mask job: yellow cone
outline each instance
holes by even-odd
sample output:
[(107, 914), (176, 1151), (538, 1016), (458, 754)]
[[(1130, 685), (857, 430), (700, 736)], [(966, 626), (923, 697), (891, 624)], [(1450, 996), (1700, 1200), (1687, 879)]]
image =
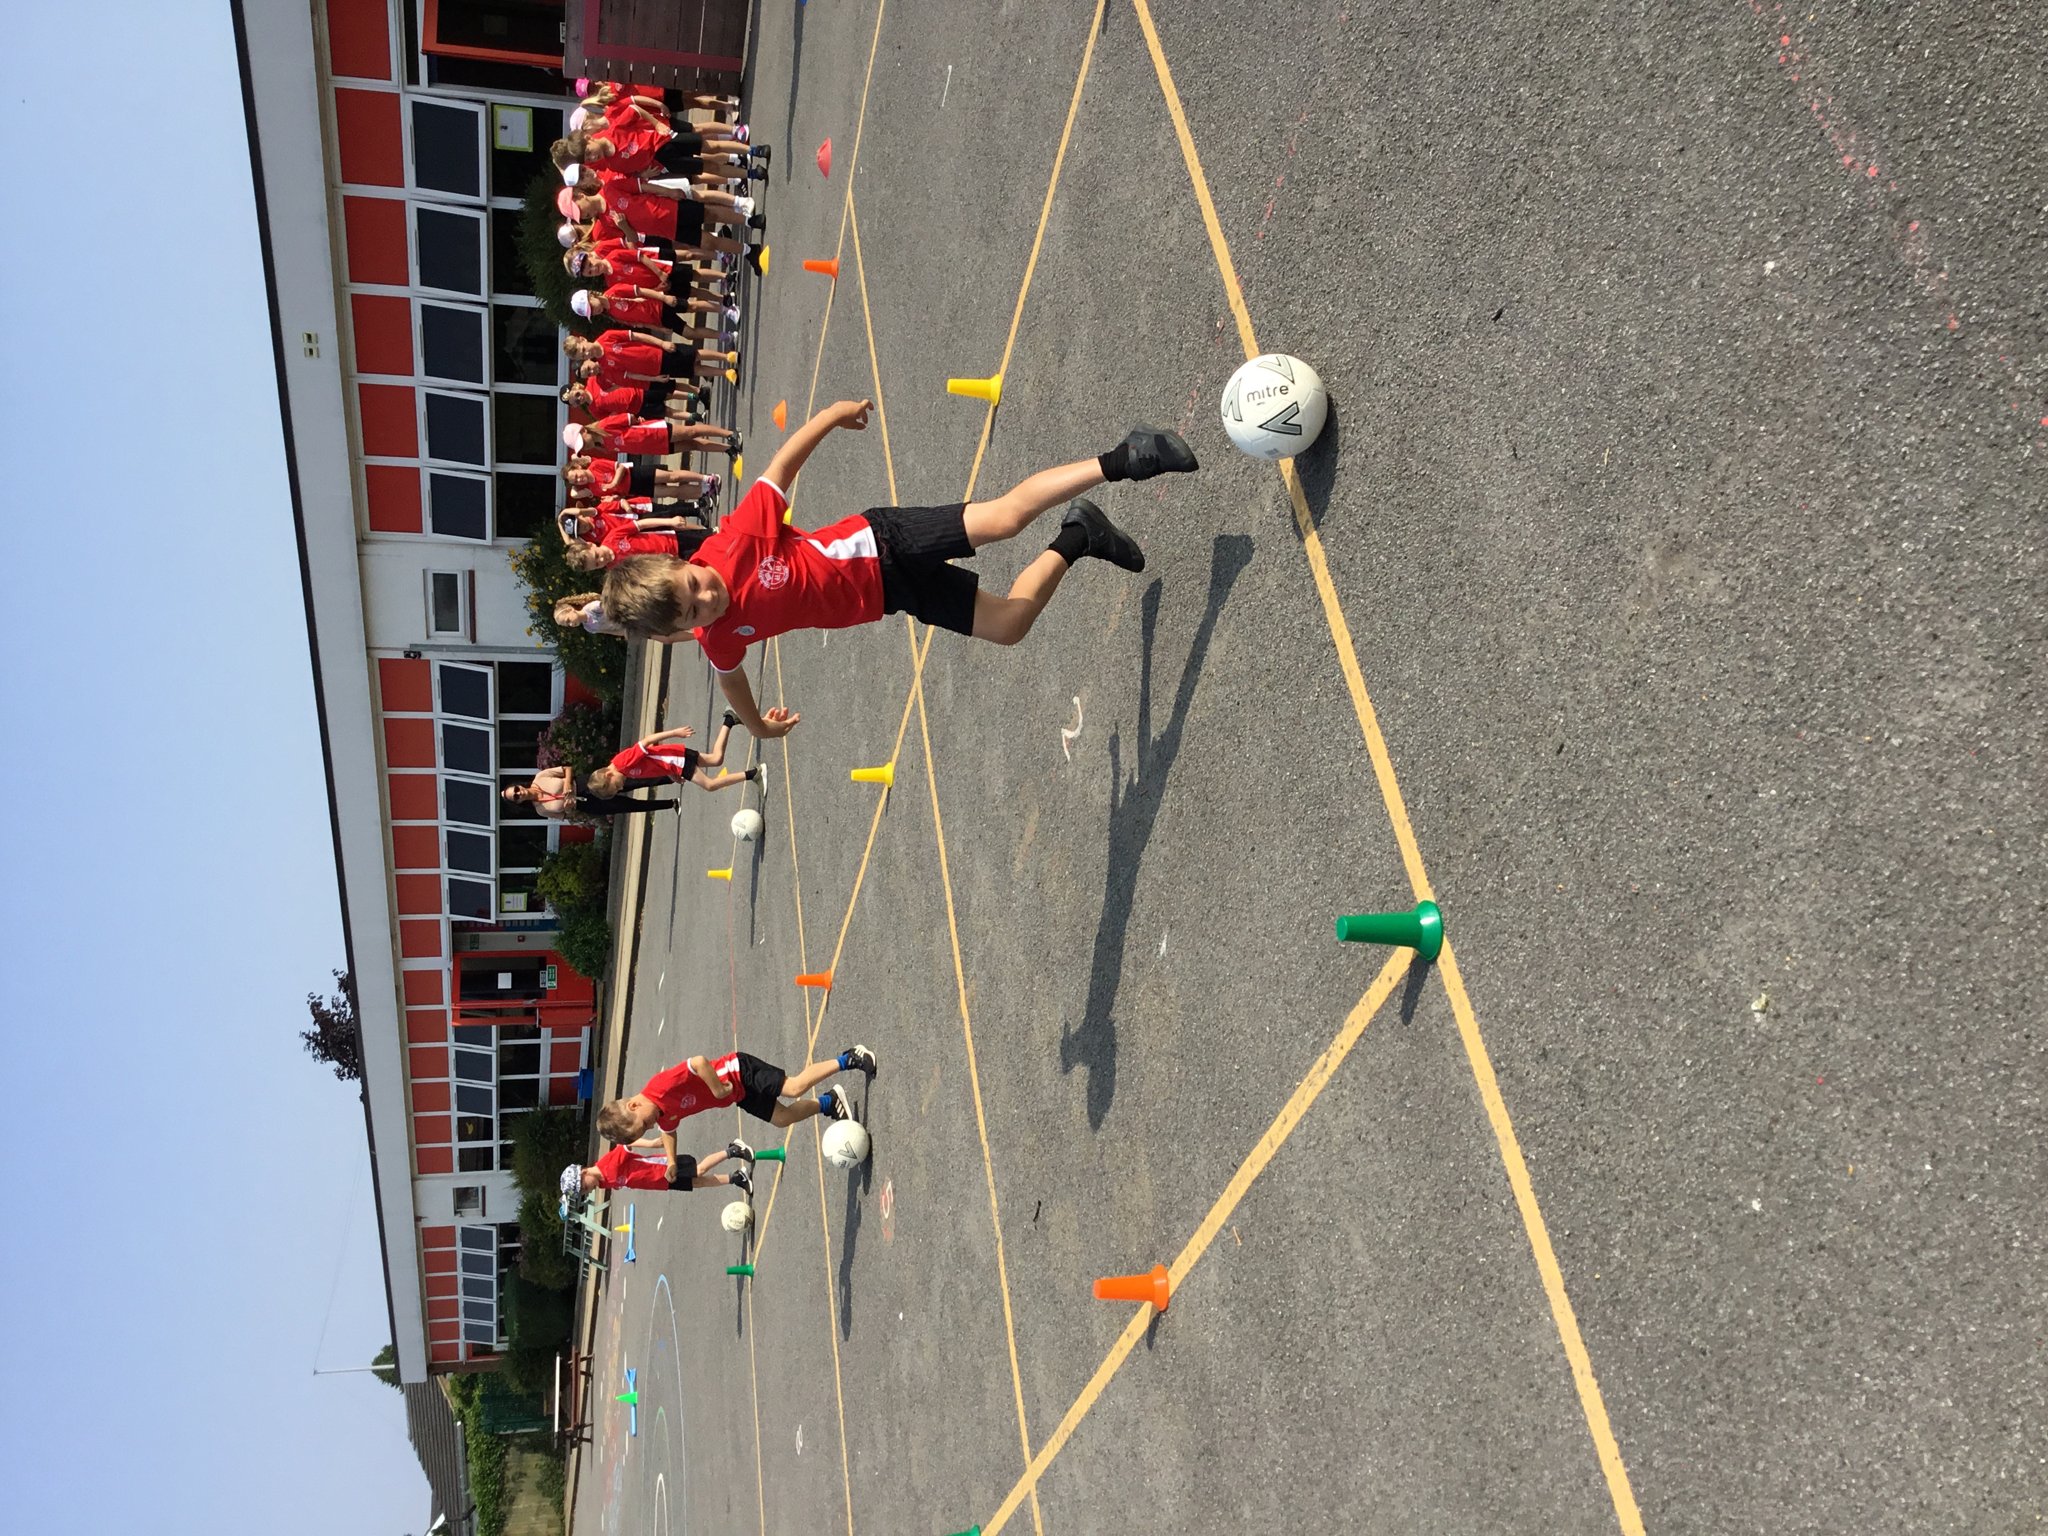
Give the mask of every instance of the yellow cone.
[(949, 393), (982, 400), (993, 406), (1000, 405), (1002, 390), (1002, 376), (998, 374), (985, 379), (965, 378), (948, 378), (947, 389)]
[(731, 481), (737, 487), (744, 479), (744, 462), (743, 455), (736, 455), (733, 459), (731, 465)]
[(764, 243), (759, 249), (758, 273), (764, 277), (769, 274), (770, 262), (770, 247)]
[(737, 384), (738, 380), (738, 375), (734, 369), (728, 368), (725, 372), (724, 377), (729, 384)]
[(707, 878), (730, 882), (733, 876), (733, 871), (731, 867), (721, 869), (710, 869), (706, 871)]
[(878, 767), (858, 768), (852, 769), (850, 775), (853, 782), (862, 783), (878, 783), (888, 787), (893, 787), (893, 761)]

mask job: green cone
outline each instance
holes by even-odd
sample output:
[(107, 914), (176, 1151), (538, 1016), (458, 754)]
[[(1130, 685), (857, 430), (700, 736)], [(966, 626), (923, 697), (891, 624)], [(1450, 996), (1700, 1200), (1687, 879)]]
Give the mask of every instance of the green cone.
[(1336, 936), (1340, 941), (1397, 945), (1413, 948), (1426, 963), (1436, 960), (1443, 945), (1443, 924), (1440, 910), (1434, 902), (1423, 900), (1408, 912), (1370, 913), (1337, 917), (1335, 926)]
[(750, 1262), (736, 1265), (727, 1266), (725, 1273), (729, 1276), (752, 1278), (755, 1272), (755, 1267)]
[(786, 1148), (777, 1147), (757, 1150), (754, 1155), (754, 1160), (781, 1163), (786, 1162)]

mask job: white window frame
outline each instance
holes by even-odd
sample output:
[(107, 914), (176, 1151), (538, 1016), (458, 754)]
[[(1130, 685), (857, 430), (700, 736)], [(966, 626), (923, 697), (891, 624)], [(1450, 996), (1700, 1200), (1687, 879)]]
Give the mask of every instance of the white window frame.
[[(411, 297), (415, 368), (414, 379), (421, 384), (447, 385), (464, 391), (489, 390), (493, 387), (490, 377), (494, 360), (494, 338), (491, 328), (488, 302), (471, 299), (459, 303), (437, 297), (434, 292), (423, 290)], [(468, 314), (477, 320), (479, 332), (479, 362), (484, 377), (480, 380), (464, 379), (430, 372), (424, 341), (424, 310), (430, 306), (439, 310)]]
[[(420, 198), (447, 202), (455, 206), (478, 206), (489, 200), (490, 165), (483, 121), (486, 112), (483, 104), (473, 100), (408, 89), (403, 93), (402, 116), (405, 151), (406, 185), (408, 194)], [(477, 168), (477, 193), (470, 194), (425, 186), (417, 181), (417, 159), (413, 115), (416, 104), (446, 110), (460, 110), (471, 118), (476, 128)]]
[[(431, 537), (470, 547), (493, 543), (496, 538), (495, 496), (492, 471), (465, 466), (459, 467), (440, 461), (422, 462), (422, 530)], [(446, 532), (435, 526), (432, 479), (436, 476), (478, 481), (483, 484), (484, 498), (485, 531), (481, 538)]]
[[(489, 256), (487, 220), (482, 203), (440, 202), (409, 200), (407, 226), (412, 291), (427, 295), (443, 295), (474, 304), (484, 302), (489, 295), (491, 270)], [(481, 291), (472, 291), (441, 288), (428, 283), (424, 278), (421, 265), (419, 219), (422, 212), (466, 219), (475, 226)]]
[[(421, 463), (477, 473), (489, 473), (495, 461), (494, 427), (489, 390), (457, 389), (420, 383), (419, 423)], [(482, 459), (478, 462), (437, 457), (432, 454), (429, 430), (427, 398), (432, 395), (474, 402), (482, 413)]]
[[(469, 603), (468, 572), (428, 569), (423, 572), (423, 596), (425, 615), (425, 634), (430, 639), (454, 638), (467, 639), (471, 632), (471, 615)], [(436, 577), (445, 577), (454, 581), (457, 598), (458, 628), (452, 631), (437, 628), (435, 620), (434, 583)]]
[[(499, 904), (496, 821), (487, 827), (452, 820), (447, 816), (445, 782), (453, 780), (479, 784), (494, 798), (499, 788), (497, 734), (497, 677), (491, 662), (436, 658), (432, 673), (436, 761), (441, 814), (439, 828), (444, 915), (451, 921), (490, 922), (497, 920)], [(448, 668), (484, 674), (487, 690), (486, 714), (477, 717), (447, 709), (443, 695), (443, 678)], [(444, 733), (449, 727), (482, 731), (486, 737), (487, 768), (481, 773), (450, 767), (443, 751)], [(479, 838), (490, 866), (485, 873), (456, 867), (449, 855), (449, 839), (452, 832)], [(453, 884), (459, 881), (477, 884), (485, 889), (484, 916), (454, 911)]]

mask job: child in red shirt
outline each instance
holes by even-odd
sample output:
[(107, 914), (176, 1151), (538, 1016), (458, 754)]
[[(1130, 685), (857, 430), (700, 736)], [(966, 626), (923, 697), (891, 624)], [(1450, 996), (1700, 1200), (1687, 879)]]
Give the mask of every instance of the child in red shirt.
[(658, 457), (697, 452), (723, 452), (734, 458), (742, 452), (742, 436), (735, 430), (708, 423), (677, 422), (666, 418), (643, 420), (622, 412), (581, 424), (571, 423), (563, 429), (564, 444), (575, 452), (599, 452)]
[(652, 497), (665, 488), (673, 495), (691, 500), (717, 495), (723, 483), (718, 475), (663, 467), (644, 459), (631, 461), (577, 454), (569, 457), (561, 473), (571, 492), (597, 497), (609, 496)]
[(749, 1115), (779, 1127), (792, 1126), (823, 1112), (833, 1119), (852, 1118), (844, 1089), (827, 1089), (816, 1098), (797, 1097), (795, 1102), (784, 1102), (782, 1095), (800, 1096), (835, 1073), (857, 1069), (872, 1079), (879, 1067), (874, 1052), (856, 1044), (831, 1059), (812, 1063), (793, 1077), (774, 1065), (738, 1050), (710, 1060), (700, 1055), (652, 1076), (637, 1095), (613, 1101), (601, 1109), (596, 1120), (599, 1133), (614, 1144), (630, 1144), (655, 1128), (672, 1134), (682, 1119), (718, 1107), (735, 1104)]
[[(1139, 480), (1197, 469), (1194, 453), (1176, 433), (1140, 427), (1101, 456), (1038, 472), (993, 501), (928, 508), (874, 508), (809, 533), (784, 524), (788, 486), (820, 441), (834, 428), (865, 429), (872, 402), (843, 401), (814, 417), (780, 448), (766, 473), (689, 560), (625, 560), (607, 572), (602, 609), (630, 635), (671, 643), (695, 637), (718, 674), (722, 693), (752, 734), (763, 740), (788, 734), (801, 717), (785, 708), (761, 712), (742, 666), (748, 644), (799, 628), (835, 628), (870, 622), (889, 612), (906, 612), (927, 624), (1007, 646), (1027, 635), (1074, 562), (1089, 555), (1133, 572), (1144, 570), (1144, 553), (1082, 493), (1106, 481)], [(975, 574), (951, 562), (1015, 535), (1062, 501), (1071, 504), (1050, 547), (1030, 563), (1002, 598), (980, 591)]]
[[(737, 333), (721, 328), (722, 307), (691, 298), (679, 306), (665, 290), (620, 281), (602, 289), (576, 289), (571, 292), (569, 301), (572, 312), (582, 319), (594, 321), (613, 319), (635, 327), (660, 327), (689, 340), (737, 346)], [(706, 306), (703, 312), (690, 307), (702, 303)]]
[(656, 733), (615, 755), (607, 767), (593, 770), (587, 779), (591, 793), (605, 797), (621, 795), (630, 784), (691, 782), (710, 792), (763, 779), (759, 766), (738, 773), (706, 774), (703, 769), (722, 767), (731, 730), (739, 719), (729, 709), (711, 747), (701, 752), (680, 743), (694, 734), (693, 728), (687, 725)]
[(751, 1172), (744, 1167), (729, 1174), (711, 1173), (711, 1169), (730, 1158), (751, 1164), (754, 1154), (749, 1144), (736, 1138), (720, 1151), (701, 1158), (678, 1153), (673, 1135), (664, 1131), (658, 1143), (646, 1142), (612, 1147), (590, 1166), (571, 1164), (563, 1172), (559, 1183), (564, 1200), (576, 1200), (601, 1188), (683, 1192), (729, 1185), (751, 1194)]

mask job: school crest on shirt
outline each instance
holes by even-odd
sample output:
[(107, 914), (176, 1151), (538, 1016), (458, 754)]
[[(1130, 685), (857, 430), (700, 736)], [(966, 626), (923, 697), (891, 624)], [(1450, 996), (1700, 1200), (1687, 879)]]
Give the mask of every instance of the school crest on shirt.
[(771, 555), (759, 561), (755, 574), (756, 580), (763, 589), (772, 591), (782, 588), (790, 581), (791, 572), (788, 563), (780, 557)]

